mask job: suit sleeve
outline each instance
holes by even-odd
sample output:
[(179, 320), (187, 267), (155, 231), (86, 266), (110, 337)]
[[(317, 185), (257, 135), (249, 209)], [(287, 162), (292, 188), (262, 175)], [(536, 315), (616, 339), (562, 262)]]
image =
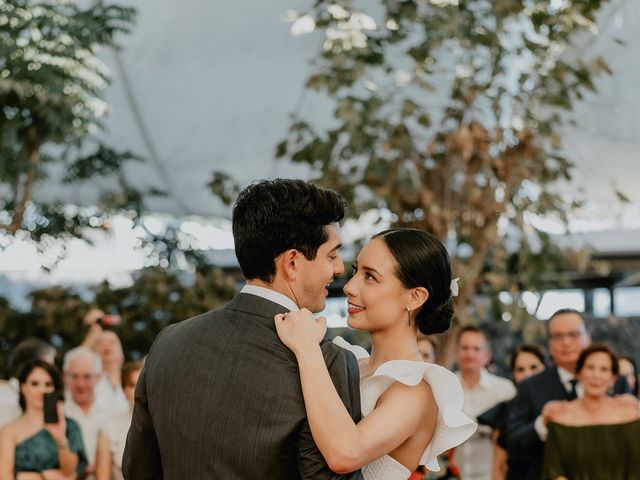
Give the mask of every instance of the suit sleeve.
[(518, 386), (517, 394), (509, 406), (507, 416), (506, 429), (504, 433), (503, 440), (508, 450), (512, 451), (525, 453), (530, 448), (541, 441), (534, 424), (537, 416), (533, 406), (532, 392), (522, 384)]
[[(361, 418), (361, 412), (358, 365), (355, 358), (351, 352), (341, 349), (332, 361), (328, 363), (329, 351), (326, 340), (321, 347), (328, 366), (329, 374), (338, 393), (354, 421), (359, 422)], [(340, 479), (359, 480), (363, 478), (360, 470), (347, 474), (337, 474), (330, 470), (313, 439), (308, 421), (305, 420), (300, 433), (297, 446), (298, 454), (298, 468), (301, 480), (321, 479)]]
[[(157, 480), (163, 478), (163, 473), (160, 452), (152, 417), (149, 408), (147, 392), (147, 363), (141, 372), (136, 386), (134, 407), (132, 421), (127, 437), (122, 463), (122, 472), (125, 480)], [(170, 327), (168, 327), (159, 334), (149, 352), (148, 359), (152, 356), (160, 338)]]

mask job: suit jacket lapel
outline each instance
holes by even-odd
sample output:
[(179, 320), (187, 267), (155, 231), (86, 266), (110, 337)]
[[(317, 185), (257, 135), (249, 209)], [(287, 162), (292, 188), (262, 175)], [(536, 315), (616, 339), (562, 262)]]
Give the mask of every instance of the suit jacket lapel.
[(558, 371), (558, 366), (552, 368), (552, 382), (550, 382), (550, 386), (552, 390), (554, 397), (561, 400), (569, 400), (569, 394), (566, 389), (561, 380)]

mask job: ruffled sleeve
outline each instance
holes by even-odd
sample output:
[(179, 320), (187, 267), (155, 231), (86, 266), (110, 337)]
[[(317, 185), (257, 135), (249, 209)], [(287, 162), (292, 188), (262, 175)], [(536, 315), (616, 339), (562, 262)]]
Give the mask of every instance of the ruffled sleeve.
[[(367, 381), (366, 387), (376, 389), (376, 399), (393, 383), (397, 381), (410, 386), (414, 386), (424, 380), (430, 385), (438, 408), (438, 417), (433, 437), (421, 458), (420, 465), (425, 465), (430, 471), (440, 471), (437, 456), (456, 446), (461, 444), (473, 435), (477, 428), (477, 424), (470, 418), (462, 412), (464, 401), (464, 395), (459, 379), (449, 370), (441, 366), (433, 364), (406, 360), (392, 360), (381, 365)], [(367, 351), (362, 347), (351, 345), (339, 336), (332, 340), (338, 345), (351, 351), (359, 361), (369, 357)]]

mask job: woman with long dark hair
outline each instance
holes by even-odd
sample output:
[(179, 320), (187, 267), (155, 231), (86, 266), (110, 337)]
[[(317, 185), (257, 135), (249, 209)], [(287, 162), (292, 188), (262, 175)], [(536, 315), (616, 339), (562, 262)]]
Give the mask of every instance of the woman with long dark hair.
[[(60, 374), (55, 367), (42, 360), (34, 360), (23, 367), (18, 376), (20, 391), (19, 401), (23, 412), (21, 417), (3, 428), (0, 432), (0, 480), (63, 479), (73, 479), (85, 470), (87, 463), (79, 427), (73, 420), (64, 417), (62, 406), (63, 383)], [(56, 393), (59, 399), (57, 406), (58, 423), (45, 423), (44, 412), (44, 397), (45, 393)]]

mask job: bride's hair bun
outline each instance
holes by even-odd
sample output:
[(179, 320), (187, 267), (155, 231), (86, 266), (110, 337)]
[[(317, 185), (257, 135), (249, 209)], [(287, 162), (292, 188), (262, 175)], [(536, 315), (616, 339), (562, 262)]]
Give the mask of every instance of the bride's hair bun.
[(443, 244), (434, 236), (421, 230), (415, 229), (401, 228), (384, 231), (374, 236), (384, 241), (396, 261), (396, 274), (406, 288), (424, 287), (429, 293), (429, 297), (416, 314), (416, 321), (418, 329), (426, 335), (442, 333), (450, 328), (454, 313), (453, 298), (451, 294), (451, 285), (452, 277), (449, 254)]
[(416, 317), (418, 329), (425, 335), (437, 334), (445, 332), (451, 327), (454, 311), (453, 298), (450, 296), (447, 300), (443, 302), (431, 312), (427, 311), (424, 306), (421, 308)]

